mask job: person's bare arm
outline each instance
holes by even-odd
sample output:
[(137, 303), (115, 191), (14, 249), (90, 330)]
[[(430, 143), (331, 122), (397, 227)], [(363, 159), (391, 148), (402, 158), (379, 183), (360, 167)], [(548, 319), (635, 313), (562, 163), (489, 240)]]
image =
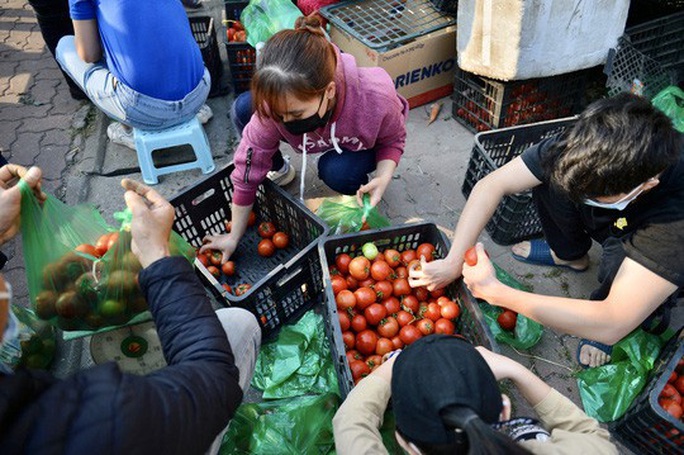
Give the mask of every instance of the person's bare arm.
[(612, 345), (628, 334), (642, 322), (677, 289), (677, 286), (629, 258), (625, 258), (616, 275), (607, 298), (600, 301), (547, 296), (520, 291), (506, 286), (497, 280), (493, 266), (487, 257), (481, 244), (477, 244), (478, 262), (475, 266), (464, 265), (463, 275), (465, 282), (475, 297), (483, 299), (494, 305), (509, 308), (555, 330)]
[(530, 171), (521, 158), (517, 157), (505, 165), (483, 178), (475, 185), (459, 219), (454, 235), (451, 248), (446, 258), (428, 263), (422, 265), (422, 270), (411, 270), (409, 281), (412, 287), (425, 286), (430, 290), (441, 288), (460, 277), (463, 264), (463, 256), (466, 250), (475, 244), (478, 237), (490, 219), (504, 196), (521, 192), (542, 184)]
[(76, 50), (80, 58), (87, 63), (94, 63), (98, 61), (102, 58), (102, 47), (98, 27), (97, 20), (92, 19), (90, 20), (73, 20)]

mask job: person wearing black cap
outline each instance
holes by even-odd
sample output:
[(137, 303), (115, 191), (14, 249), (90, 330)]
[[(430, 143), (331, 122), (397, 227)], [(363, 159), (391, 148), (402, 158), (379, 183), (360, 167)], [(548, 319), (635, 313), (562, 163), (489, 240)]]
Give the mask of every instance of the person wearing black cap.
[[(616, 446), (611, 443), (609, 433), (573, 403), (519, 363), (481, 347), (476, 348), (460, 337), (443, 335), (432, 335), (419, 340), (388, 360), (355, 386), (332, 420), (337, 454), (386, 453), (379, 431), (390, 397), (396, 422), (396, 438), (406, 452), (413, 455), (423, 454), (568, 453), (617, 454)], [(540, 419), (510, 418), (510, 401), (499, 390), (497, 381), (510, 378), (537, 413)]]

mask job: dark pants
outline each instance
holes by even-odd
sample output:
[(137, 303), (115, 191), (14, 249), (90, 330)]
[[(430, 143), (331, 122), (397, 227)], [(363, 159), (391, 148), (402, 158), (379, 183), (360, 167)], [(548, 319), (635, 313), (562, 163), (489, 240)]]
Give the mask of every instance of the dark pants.
[[(44, 40), (49, 50), (54, 57), (56, 48), (59, 41), (63, 36), (74, 35), (73, 23), (70, 17), (68, 0), (29, 0), (30, 4), (35, 11), (39, 27)], [(62, 71), (69, 88), (72, 97), (76, 99), (87, 99), (84, 93), (68, 75)]]
[[(339, 153), (333, 149), (322, 154), (318, 162), (318, 177), (336, 192), (347, 195), (354, 195), (361, 185), (368, 183), (368, 174), (376, 170), (376, 155), (375, 150), (350, 151), (342, 147), (343, 153)], [(237, 131), (241, 134), (244, 128), (250, 120), (253, 113), (251, 93), (247, 91), (240, 94), (235, 100), (231, 109), (231, 119)], [(284, 163), (282, 154), (279, 149), (273, 157), (271, 170), (280, 170)]]
[[(559, 258), (568, 261), (576, 260), (585, 256), (591, 247), (592, 240), (596, 240), (602, 245), (602, 254), (599, 266), (598, 275), (599, 286), (591, 293), (590, 300), (603, 300), (608, 296), (615, 277), (626, 256), (623, 244), (620, 238), (610, 236), (606, 238), (593, 238), (586, 225), (576, 205), (564, 195), (554, 190), (548, 185), (540, 185), (533, 190), (533, 198), (536, 203), (544, 235), (550, 247)], [(669, 311), (676, 302), (677, 291), (657, 309), (642, 325), (643, 329), (658, 332), (664, 330), (669, 320)]]

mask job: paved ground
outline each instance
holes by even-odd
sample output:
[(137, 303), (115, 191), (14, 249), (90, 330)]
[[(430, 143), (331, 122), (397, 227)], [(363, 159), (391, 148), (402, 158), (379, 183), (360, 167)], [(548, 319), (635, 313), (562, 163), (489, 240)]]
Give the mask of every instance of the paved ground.
[[(122, 174), (140, 179), (135, 152), (108, 142), (105, 131), (109, 121), (88, 103), (73, 101), (55, 62), (45, 47), (32, 10), (24, 0), (0, 0), (0, 153), (11, 161), (25, 166), (38, 165), (43, 169), (46, 189), (69, 203), (90, 203), (100, 208), (112, 222), (111, 214), (123, 207), (123, 192), (118, 185)], [(444, 105), (438, 121), (426, 127), (428, 115), (424, 107), (412, 109), (408, 124), (408, 140), (405, 155), (381, 206), (382, 211), (396, 224), (412, 221), (431, 221), (450, 234), (466, 201), (460, 191), (474, 136), (452, 119), (450, 100), (444, 99)], [(584, 274), (527, 266), (512, 260), (507, 248), (495, 244), (483, 233), (482, 240), (494, 260), (524, 283), (543, 294), (587, 297), (595, 282), (597, 251), (592, 249), (592, 267)], [(504, 347), (504, 352), (529, 366), (560, 391), (579, 403), (576, 381), (571, 374), (578, 368), (574, 360), (577, 338), (547, 330), (542, 341), (528, 353), (520, 354)], [(237, 138), (226, 115), (232, 95), (209, 99), (216, 117), (206, 126), (216, 163), (219, 168), (230, 162)], [(27, 300), (27, 295), (20, 241), (13, 241), (2, 249), (11, 258), (5, 273), (14, 286), (17, 300)], [(63, 374), (74, 364), (86, 365), (90, 362), (86, 343), (82, 340), (65, 343), (59, 373)], [(156, 189), (169, 198), (202, 176), (198, 170), (165, 176)], [(307, 198), (329, 195), (329, 191), (315, 177), (315, 163), (308, 171)], [(203, 9), (220, 20), (221, 5), (217, 2), (213, 7)], [(293, 182), (288, 189), (294, 194), (298, 191), (298, 184)], [(519, 413), (526, 407), (516, 399)]]

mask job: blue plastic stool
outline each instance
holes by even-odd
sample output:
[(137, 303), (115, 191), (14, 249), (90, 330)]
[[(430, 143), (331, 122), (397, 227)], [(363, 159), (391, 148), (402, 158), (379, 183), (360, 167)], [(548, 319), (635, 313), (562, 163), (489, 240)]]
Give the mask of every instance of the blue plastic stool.
[[(205, 131), (197, 118), (193, 117), (190, 121), (164, 130), (152, 131), (146, 131), (134, 128), (134, 136), (136, 149), (143, 180), (146, 184), (153, 185), (158, 183), (158, 176), (175, 172), (198, 168), (205, 174), (212, 172), (215, 168), (208, 140)], [(177, 146), (189, 144), (195, 153), (196, 160), (191, 162), (166, 166), (157, 169), (154, 164), (152, 154), (155, 150)]]

